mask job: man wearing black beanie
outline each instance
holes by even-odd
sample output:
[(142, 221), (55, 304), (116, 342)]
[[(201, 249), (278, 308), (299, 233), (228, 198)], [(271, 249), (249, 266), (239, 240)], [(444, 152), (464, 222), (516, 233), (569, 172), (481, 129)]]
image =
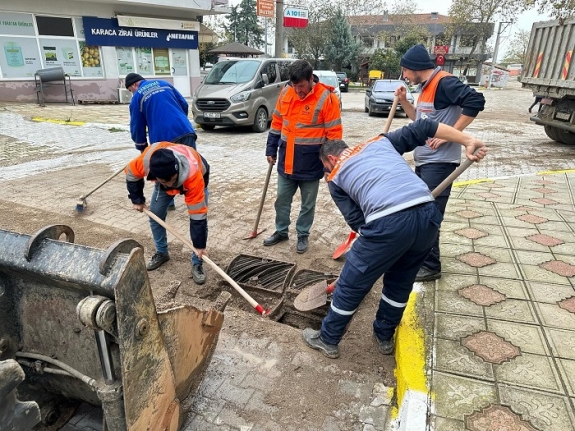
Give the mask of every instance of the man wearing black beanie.
[[(400, 86), (395, 93), (405, 113), (413, 120), (421, 118), (429, 118), (451, 126), (462, 132), (485, 107), (485, 100), (483, 96), (451, 74), (434, 65), (425, 47), (420, 44), (409, 49), (400, 60), (403, 78), (416, 85), (422, 85), (416, 108), (407, 100), (405, 86)], [(433, 144), (442, 144), (434, 151), (428, 146), (420, 146), (414, 152), (415, 172), (432, 191), (460, 165), (461, 149), (458, 144), (448, 142), (432, 137)], [(416, 281), (429, 281), (441, 278), (441, 267), (438, 232), (437, 239), (417, 275)], [(435, 204), (443, 216), (451, 190), (451, 184), (435, 200)]]

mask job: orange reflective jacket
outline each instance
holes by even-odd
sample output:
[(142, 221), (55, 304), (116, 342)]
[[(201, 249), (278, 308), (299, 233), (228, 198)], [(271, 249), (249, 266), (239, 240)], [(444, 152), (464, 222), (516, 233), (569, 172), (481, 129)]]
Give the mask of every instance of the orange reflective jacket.
[[(143, 179), (147, 178), (150, 170), (149, 166), (151, 155), (159, 149), (169, 149), (174, 153), (179, 165), (179, 173), (177, 182), (173, 187), (164, 189), (168, 195), (184, 194), (189, 216), (193, 220), (201, 220), (206, 219), (208, 210), (205, 200), (205, 187), (204, 176), (208, 171), (208, 167), (198, 152), (189, 146), (166, 142), (159, 142), (147, 147), (141, 155), (129, 162), (125, 170), (130, 196), (133, 203), (145, 202), (143, 195)], [(142, 183), (141, 187), (135, 187), (129, 183)]]
[[(285, 142), (285, 160), (281, 160), (282, 150), (280, 145), (280, 158), (277, 166), (284, 169), (285, 174), (297, 174), (302, 163), (298, 158), (311, 157), (317, 158), (317, 165), (314, 170), (319, 166), (319, 178), (323, 177), (323, 170), (318, 157), (319, 147), (313, 151), (309, 146), (319, 146), (327, 140), (341, 139), (343, 132), (341, 121), (340, 103), (337, 95), (333, 92), (333, 88), (318, 82), (314, 86), (304, 99), (300, 99), (291, 86), (287, 86), (282, 90), (273, 113), (270, 134), (279, 134), (281, 141)], [(309, 164), (303, 162), (304, 171)]]

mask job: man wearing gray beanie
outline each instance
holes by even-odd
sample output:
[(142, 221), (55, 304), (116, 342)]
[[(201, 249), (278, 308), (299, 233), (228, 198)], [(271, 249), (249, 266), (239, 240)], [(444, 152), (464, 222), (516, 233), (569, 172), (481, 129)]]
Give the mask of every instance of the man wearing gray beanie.
[[(451, 126), (462, 132), (485, 107), (485, 100), (483, 96), (451, 74), (434, 65), (425, 47), (421, 44), (412, 47), (404, 54), (400, 61), (403, 78), (415, 85), (422, 85), (416, 108), (407, 100), (405, 86), (400, 86), (394, 94), (398, 97), (404, 111), (411, 119), (429, 118)], [(433, 143), (441, 144), (435, 151), (428, 146), (419, 146), (413, 153), (416, 173), (432, 191), (459, 166), (461, 158), (461, 147), (454, 143), (432, 138)], [(441, 278), (441, 267), (438, 232), (437, 239), (417, 275), (416, 281), (429, 281)], [(435, 204), (443, 216), (451, 190), (451, 184), (435, 200)]]

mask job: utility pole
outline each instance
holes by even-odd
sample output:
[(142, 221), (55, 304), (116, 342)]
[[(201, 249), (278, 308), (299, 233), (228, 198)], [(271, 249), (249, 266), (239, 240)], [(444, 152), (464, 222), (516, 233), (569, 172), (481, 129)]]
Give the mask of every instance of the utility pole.
[(496, 39), (494, 51), (493, 58), (490, 70), (489, 79), (488, 84), (487, 82), (486, 89), (492, 88), (491, 87), (491, 85), (493, 74), (497, 60), (499, 47), (500, 37), (501, 33), (507, 28), (505, 27), (502, 31), (501, 28), (502, 24), (512, 24), (512, 22), (499, 22), (498, 28), (496, 36)]
[(283, 57), (284, 51), (284, 38), (283, 15), (284, 12), (283, 7), (283, 0), (276, 0), (276, 17), (275, 40), (275, 52), (274, 57), (279, 58)]

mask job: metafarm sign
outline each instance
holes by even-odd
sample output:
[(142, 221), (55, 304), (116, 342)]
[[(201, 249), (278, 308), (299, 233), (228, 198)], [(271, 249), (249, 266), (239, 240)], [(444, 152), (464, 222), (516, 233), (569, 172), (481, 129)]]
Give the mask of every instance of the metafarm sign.
[(302, 9), (287, 7), (284, 12), (283, 25), (285, 27), (290, 27), (303, 28), (307, 27), (308, 23), (308, 9)]

